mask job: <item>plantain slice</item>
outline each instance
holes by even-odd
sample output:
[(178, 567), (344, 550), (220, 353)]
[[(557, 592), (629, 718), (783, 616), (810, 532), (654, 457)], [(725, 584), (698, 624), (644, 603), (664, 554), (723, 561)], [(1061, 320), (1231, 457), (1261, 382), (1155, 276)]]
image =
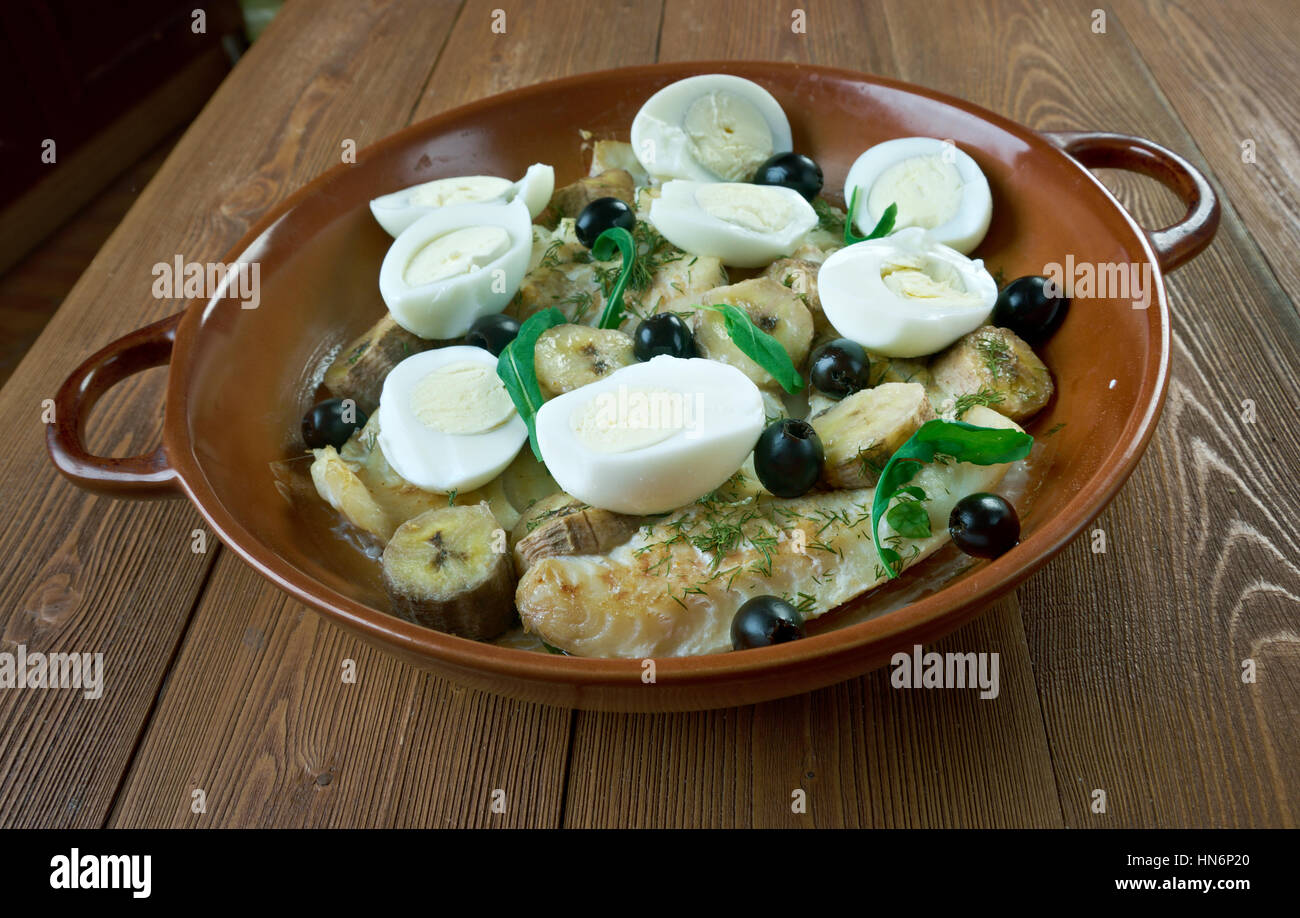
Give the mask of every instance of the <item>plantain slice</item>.
[(820, 265), (807, 259), (789, 257), (780, 259), (771, 263), (761, 275), (779, 283), (791, 291), (807, 308), (813, 320), (815, 338), (834, 331), (822, 310), (817, 279)]
[(633, 207), (635, 200), (635, 180), (628, 171), (621, 169), (611, 169), (594, 176), (584, 177), (569, 185), (556, 189), (547, 207), (537, 218), (536, 222), (553, 230), (563, 217), (576, 218), (591, 201), (606, 197), (615, 197)]
[(617, 369), (635, 363), (632, 337), (615, 329), (597, 329), (586, 325), (566, 324), (549, 329), (540, 336), (535, 347), (535, 370), (542, 394), (548, 399), (596, 381)]
[(924, 387), (918, 383), (886, 383), (879, 386), (854, 393), (812, 419), (811, 423), (821, 439), (825, 455), (821, 482), (827, 487), (851, 489), (874, 487), (891, 455), (924, 423), (936, 417)]
[[(792, 290), (770, 277), (757, 277), (728, 286), (715, 288), (700, 298), (706, 304), (730, 304), (744, 311), (756, 327), (775, 338), (786, 350), (796, 368), (801, 367), (807, 358), (813, 335), (813, 319), (809, 310)], [(745, 373), (760, 389), (779, 391), (780, 387), (774, 378), (734, 344), (726, 330), (724, 317), (715, 311), (701, 309), (695, 312), (692, 321), (696, 345), (702, 356), (733, 366)]]
[(374, 414), (377, 408), (384, 380), (390, 370), (407, 357), (435, 346), (436, 342), (420, 338), (398, 325), (390, 314), (386, 314), (381, 320), (345, 347), (327, 370), (323, 379), (324, 385), (336, 397), (353, 399), (358, 407), (368, 415)]
[(963, 398), (988, 406), (1011, 420), (1023, 421), (1041, 410), (1051, 399), (1055, 388), (1051, 373), (1026, 342), (1009, 329), (990, 326), (983, 326), (968, 334), (935, 357), (929, 366), (933, 386), (940, 396), (948, 396), (956, 400)]
[(641, 518), (616, 513), (590, 506), (561, 491), (539, 501), (525, 512), (513, 530), (515, 568), (520, 575), (536, 562), (547, 557), (594, 554), (602, 554), (630, 539), (640, 526)]
[(486, 503), (469, 506), (454, 506), (430, 510), (398, 526), (382, 556), (383, 583), (395, 613), (417, 624), (476, 640), (487, 640), (502, 634), (517, 618), (513, 600), (515, 577), (505, 549), (504, 535)]

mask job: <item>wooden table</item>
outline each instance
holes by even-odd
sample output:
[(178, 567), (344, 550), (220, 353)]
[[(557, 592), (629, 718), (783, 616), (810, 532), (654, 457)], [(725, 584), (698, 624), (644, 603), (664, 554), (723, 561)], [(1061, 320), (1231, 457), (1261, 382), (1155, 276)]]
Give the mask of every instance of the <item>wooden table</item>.
[[(1104, 32), (1089, 2), (810, 2), (799, 34), (791, 2), (381, 2), (291, 0), (192, 126), (3, 390), (5, 528), (0, 538), (1, 650), (104, 652), (107, 689), (98, 701), (67, 691), (0, 691), (0, 824), (8, 826), (1294, 826), (1300, 818), (1300, 434), (1300, 321), (1290, 291), (1300, 290), (1298, 19), (1292, 0), (1234, 3), (1121, 0), (1105, 6)], [(714, 58), (783, 59), (858, 68), (959, 95), (1039, 129), (1111, 129), (1152, 137), (1208, 171), (1224, 196), (1224, 222), (1210, 250), (1171, 276), (1174, 372), (1160, 429), (1134, 477), (1096, 523), (1108, 540), (1104, 555), (1082, 538), (1009, 598), (934, 648), (1001, 653), (1001, 697), (984, 703), (971, 691), (892, 691), (887, 671), (804, 696), (742, 709), (669, 716), (594, 714), (535, 707), (465, 690), (388, 658), (289, 599), (217, 544), (191, 551), (201, 519), (187, 502), (137, 503), (88, 496), (58, 478), (45, 457), (42, 403), (79, 360), (108, 341), (184, 305), (151, 298), (151, 265), (174, 258), (214, 262), (271, 206), (338, 160), (345, 139), (363, 146), (411, 122), (498, 91), (580, 71), (656, 60)], [(91, 447), (119, 456), (145, 451), (160, 435), (162, 369), (114, 390), (92, 423)], [(1172, 196), (1144, 178), (1103, 176), (1147, 226), (1178, 215)], [(790, 812), (793, 789), (807, 791), (807, 814)], [(356, 660), (358, 682), (341, 681), (343, 660)], [(1244, 659), (1256, 660), (1257, 681), (1242, 682)], [(492, 31), (494, 9), (505, 10), (505, 34)], [(1105, 813), (1094, 812), (1094, 790), (1106, 791)]]

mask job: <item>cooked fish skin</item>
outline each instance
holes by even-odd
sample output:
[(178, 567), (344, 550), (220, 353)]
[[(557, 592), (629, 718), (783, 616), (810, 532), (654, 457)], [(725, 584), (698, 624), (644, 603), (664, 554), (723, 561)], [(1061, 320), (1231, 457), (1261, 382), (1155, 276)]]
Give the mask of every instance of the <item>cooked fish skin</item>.
[[(791, 500), (753, 498), (728, 504), (696, 504), (640, 530), (631, 540), (606, 554), (547, 558), (532, 565), (519, 582), (515, 599), (525, 628), (550, 644), (574, 655), (641, 659), (725, 652), (731, 649), (730, 624), (742, 603), (761, 595), (782, 595), (803, 605), (805, 618), (814, 618), (881, 584), (886, 578), (870, 536), (870, 509), (875, 489), (818, 493)], [(901, 539), (897, 544), (908, 566), (921, 561), (948, 542), (947, 522), (953, 506), (965, 494), (995, 489), (1009, 466), (926, 465), (912, 482), (925, 490), (933, 535), (923, 539)], [(733, 532), (738, 527), (744, 540), (730, 551), (713, 551), (720, 533)], [(981, 408), (973, 423), (989, 426), (1015, 426)], [(882, 540), (894, 535), (887, 522), (881, 522)]]
[(516, 570), (521, 574), (540, 558), (555, 556), (602, 553), (626, 541), (640, 528), (641, 518), (592, 507), (566, 494), (560, 492), (539, 502), (523, 514), (512, 532), (512, 548)]
[(332, 395), (341, 398), (352, 398), (360, 409), (369, 415), (376, 412), (384, 380), (390, 370), (407, 357), (439, 345), (440, 342), (423, 339), (407, 331), (396, 323), (391, 314), (386, 313), (377, 323), (344, 347), (324, 374), (323, 383)]

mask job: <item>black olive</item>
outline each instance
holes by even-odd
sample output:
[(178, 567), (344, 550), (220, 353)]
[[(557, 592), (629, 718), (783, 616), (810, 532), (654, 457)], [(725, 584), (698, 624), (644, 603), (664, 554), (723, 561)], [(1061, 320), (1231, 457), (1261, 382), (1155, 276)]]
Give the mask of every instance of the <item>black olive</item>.
[(805, 633), (803, 616), (791, 604), (775, 596), (766, 595), (750, 599), (740, 607), (733, 618), (731, 629), (733, 648), (739, 650), (773, 645), (803, 638)]
[(345, 444), (355, 431), (367, 423), (367, 415), (350, 399), (335, 398), (317, 404), (304, 415), (301, 426), (303, 439), (308, 449), (319, 449), (328, 446), (339, 448)]
[(620, 227), (631, 232), (636, 222), (635, 214), (625, 202), (615, 197), (605, 197), (591, 201), (581, 212), (575, 221), (575, 230), (578, 240), (585, 246), (590, 249), (603, 232), (614, 227)]
[(824, 182), (822, 169), (815, 161), (805, 155), (789, 152), (775, 155), (764, 162), (757, 170), (753, 179), (753, 184), (780, 186), (793, 189), (810, 202), (820, 193)]
[(1020, 535), (1020, 523), (1014, 507), (1002, 497), (994, 494), (981, 492), (969, 495), (958, 501), (950, 514), (949, 531), (954, 542), (965, 554), (986, 558), (996, 558), (1018, 544)]
[(656, 356), (665, 355), (681, 358), (690, 358), (696, 356), (696, 352), (693, 335), (685, 322), (674, 313), (658, 313), (643, 320), (638, 324), (634, 332), (634, 356), (641, 361), (647, 361)]
[(1042, 276), (1025, 276), (1012, 281), (999, 294), (992, 315), (992, 325), (1009, 329), (1030, 345), (1040, 344), (1050, 338), (1063, 322), (1069, 309), (1070, 300), (1055, 283)]
[(774, 422), (763, 431), (754, 449), (754, 464), (757, 475), (763, 486), (774, 495), (784, 498), (795, 498), (805, 493), (817, 482), (824, 460), (823, 444), (812, 426), (807, 421), (787, 418)]
[(503, 314), (489, 314), (474, 321), (465, 337), (468, 345), (482, 348), (498, 356), (517, 335), (520, 329), (520, 323), (513, 318)]
[(869, 387), (870, 364), (868, 354), (862, 346), (848, 338), (837, 338), (819, 347), (812, 356), (810, 364), (810, 376), (812, 383), (818, 390), (835, 399), (841, 399), (855, 392)]

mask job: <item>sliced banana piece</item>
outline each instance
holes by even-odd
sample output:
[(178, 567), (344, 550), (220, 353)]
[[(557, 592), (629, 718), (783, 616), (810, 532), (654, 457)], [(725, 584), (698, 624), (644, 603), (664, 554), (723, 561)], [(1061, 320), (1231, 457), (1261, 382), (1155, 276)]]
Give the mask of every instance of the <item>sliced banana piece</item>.
[(615, 370), (635, 362), (632, 338), (617, 329), (598, 329), (583, 325), (566, 324), (549, 329), (539, 337), (535, 350), (535, 370), (543, 396), (549, 398), (571, 391), (608, 375)]
[(929, 367), (935, 390), (954, 399), (964, 396), (974, 396), (1005, 417), (1018, 421), (1028, 418), (1043, 408), (1053, 396), (1054, 385), (1051, 373), (1029, 346), (1009, 329), (983, 326), (963, 337), (935, 358)]
[[(775, 338), (785, 349), (796, 367), (801, 367), (808, 355), (813, 335), (813, 319), (808, 309), (790, 289), (768, 277), (758, 277), (728, 286), (713, 289), (701, 298), (703, 303), (714, 305), (728, 302), (746, 312), (755, 326)], [(714, 310), (698, 310), (692, 320), (696, 344), (702, 356), (736, 367), (762, 389), (777, 391), (781, 388), (776, 380), (736, 346), (728, 335), (723, 316)]]
[(826, 487), (852, 489), (874, 487), (891, 455), (924, 423), (936, 417), (924, 387), (916, 383), (888, 383), (854, 393), (812, 419), (811, 423), (821, 439), (825, 454), (822, 481)]
[(373, 415), (377, 409), (384, 380), (390, 370), (407, 357), (435, 346), (439, 343), (423, 339), (398, 325), (391, 314), (386, 314), (381, 320), (342, 349), (323, 377), (324, 386), (336, 397), (353, 399), (358, 407), (368, 415)]
[(642, 518), (612, 512), (592, 507), (561, 491), (538, 502), (523, 515), (513, 530), (515, 568), (520, 575), (541, 558), (604, 553), (628, 540), (640, 526)]
[(807, 259), (792, 257), (778, 260), (769, 265), (762, 275), (776, 281), (796, 295), (809, 311), (813, 319), (815, 335), (819, 335), (832, 327), (823, 314), (817, 284), (817, 275), (820, 265)]
[(425, 490), (407, 481), (391, 467), (378, 444), (379, 422), (377, 414), (371, 416), (365, 427), (359, 431), (337, 452), (330, 448), (316, 451), (311, 471), (317, 493), (340, 513), (349, 523), (374, 535), (382, 544), (387, 542), (398, 525), (427, 511), (459, 503), (470, 505), (486, 501), (502, 526), (512, 527), (518, 518), (518, 511), (504, 486), (508, 480), (505, 474), (479, 488), (450, 495)]
[(418, 624), (475, 640), (490, 640), (507, 630), (515, 620), (514, 594), (515, 578), (505, 547), (505, 535), (486, 503), (470, 506), (447, 507), (428, 511), (400, 525), (387, 545), (382, 557), (383, 583), (395, 613)]

